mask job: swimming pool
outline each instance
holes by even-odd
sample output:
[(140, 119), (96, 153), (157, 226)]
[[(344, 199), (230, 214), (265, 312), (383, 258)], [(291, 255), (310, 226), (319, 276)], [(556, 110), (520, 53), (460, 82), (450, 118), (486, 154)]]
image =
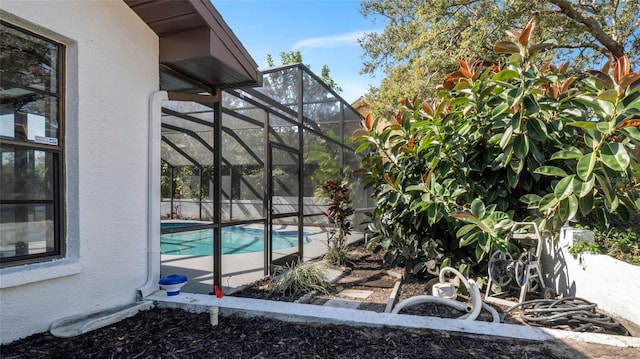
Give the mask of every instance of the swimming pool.
[[(171, 233), (166, 233), (161, 235), (161, 253), (173, 255), (213, 255), (213, 229), (201, 229), (199, 230)], [(255, 228), (239, 227), (226, 227), (222, 229), (222, 250), (223, 254), (236, 254), (256, 252), (262, 252), (264, 249), (264, 230)], [(273, 250), (295, 247), (298, 245), (298, 231), (273, 231)], [(178, 226), (173, 223), (162, 223), (162, 228), (175, 228)], [(305, 232), (304, 237), (305, 243), (309, 243), (311, 240)]]

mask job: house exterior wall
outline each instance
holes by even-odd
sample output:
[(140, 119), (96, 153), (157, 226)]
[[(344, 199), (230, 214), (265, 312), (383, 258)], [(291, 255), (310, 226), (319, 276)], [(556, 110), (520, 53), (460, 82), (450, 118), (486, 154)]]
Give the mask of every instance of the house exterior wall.
[(41, 1), (3, 0), (0, 4), (0, 16), (3, 20), (66, 45), (65, 77), (66, 115), (65, 152), (67, 257), (60, 261), (0, 269), (0, 343), (7, 343), (32, 334), (47, 331), (52, 322), (67, 316), (97, 311), (132, 302), (136, 299), (136, 291), (147, 279), (147, 226), (148, 134), (149, 98), (159, 87), (158, 60), (158, 37), (125, 3), (118, 1)]

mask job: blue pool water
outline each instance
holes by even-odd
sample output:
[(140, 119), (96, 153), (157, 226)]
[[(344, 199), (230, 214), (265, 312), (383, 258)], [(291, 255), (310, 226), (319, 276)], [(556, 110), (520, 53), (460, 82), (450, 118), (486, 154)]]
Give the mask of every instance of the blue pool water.
[[(175, 255), (213, 255), (213, 229), (202, 229), (190, 231), (171, 233), (166, 233), (161, 235), (161, 253)], [(264, 249), (264, 231), (260, 229), (241, 227), (226, 227), (222, 229), (222, 250), (223, 254), (236, 254), (256, 252), (262, 252)], [(297, 246), (298, 242), (297, 231), (273, 231), (273, 250), (288, 248)], [(163, 223), (161, 228), (175, 228), (179, 226), (174, 223)], [(307, 243), (310, 242), (310, 238), (305, 235), (304, 239)]]

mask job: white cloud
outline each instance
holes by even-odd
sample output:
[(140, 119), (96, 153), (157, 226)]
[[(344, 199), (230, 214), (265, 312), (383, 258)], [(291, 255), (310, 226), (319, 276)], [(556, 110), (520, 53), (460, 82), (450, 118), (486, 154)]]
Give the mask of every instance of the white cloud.
[(357, 45), (357, 40), (363, 37), (365, 33), (369, 33), (373, 31), (356, 31), (332, 36), (324, 37), (320, 37), (304, 39), (295, 43), (293, 46), (293, 50), (297, 50), (301, 48), (322, 48), (344, 46)]

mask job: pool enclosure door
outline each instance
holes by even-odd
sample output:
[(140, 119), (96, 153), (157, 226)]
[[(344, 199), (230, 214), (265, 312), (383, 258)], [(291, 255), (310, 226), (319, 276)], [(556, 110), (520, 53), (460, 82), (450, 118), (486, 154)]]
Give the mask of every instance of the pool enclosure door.
[[(301, 212), (302, 202), (300, 185), (301, 181), (301, 158), (299, 150), (279, 144), (269, 143), (269, 166), (267, 226), (267, 233), (265, 266), (272, 274), (274, 265), (283, 265), (298, 261), (303, 256), (303, 249)], [(297, 234), (298, 245), (284, 249), (275, 249), (273, 243), (274, 233)]]

